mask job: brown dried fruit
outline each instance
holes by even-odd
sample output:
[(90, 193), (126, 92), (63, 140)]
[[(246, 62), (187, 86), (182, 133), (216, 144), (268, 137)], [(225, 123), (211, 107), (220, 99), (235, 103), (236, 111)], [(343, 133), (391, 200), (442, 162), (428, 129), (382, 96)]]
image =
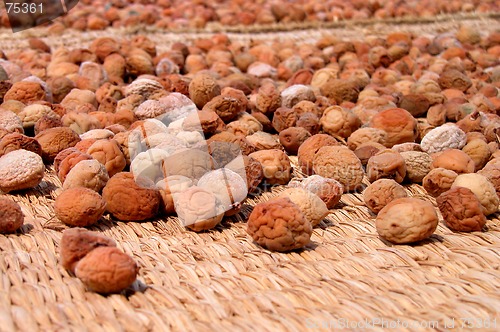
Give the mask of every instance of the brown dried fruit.
[(0, 234), (14, 233), (17, 230), (23, 225), (24, 221), (24, 215), (19, 205), (15, 202), (11, 200), (6, 197), (0, 197)]
[(301, 127), (290, 127), (283, 130), (279, 133), (279, 140), (281, 144), (285, 149), (288, 154), (293, 155), (297, 155), (299, 147), (312, 135), (305, 128)]
[(474, 171), (476, 172), (483, 168), (491, 157), (491, 152), (488, 146), (488, 143), (481, 139), (471, 139), (461, 150), (466, 153), (473, 161), (475, 166)]
[(442, 193), (450, 189), (458, 174), (454, 171), (443, 168), (434, 168), (423, 178), (422, 183), (424, 188), (431, 196), (436, 197)]
[(6, 92), (3, 98), (4, 101), (12, 100), (16, 100), (24, 103), (29, 104), (33, 102), (42, 100), (46, 100), (46, 93), (42, 86), (39, 83), (26, 81), (21, 81), (13, 84), (11, 88)]
[(139, 177), (135, 179), (132, 173), (126, 172), (121, 172), (113, 176), (107, 183), (103, 190), (102, 196), (106, 202), (107, 206), (106, 210), (112, 214), (117, 219), (125, 221), (142, 221), (154, 217), (158, 212), (161, 197), (158, 190), (154, 186), (152, 182), (145, 178)]
[(258, 131), (253, 134), (245, 137), (249, 143), (253, 145), (258, 150), (280, 149), (284, 149), (283, 148), (276, 136), (262, 131)]
[(263, 169), (264, 177), (268, 184), (279, 184), (283, 185), (288, 183), (291, 178), (291, 171), (292, 169), (290, 161), (288, 157), (282, 150), (273, 149), (271, 150), (263, 150), (252, 153), (248, 156), (258, 161), (262, 165)]
[(77, 187), (65, 190), (56, 198), (54, 205), (54, 211), (57, 218), (67, 225), (79, 227), (86, 227), (95, 224), (102, 216), (106, 208), (106, 204), (102, 197), (93, 190), (82, 187)]
[(88, 148), (87, 153), (95, 159), (104, 165), (110, 177), (120, 172), (124, 169), (126, 165), (126, 161), (124, 156), (118, 144), (115, 140), (111, 139), (112, 140), (99, 140), (94, 143)]
[(309, 243), (312, 232), (312, 226), (306, 219), (298, 206), (293, 203), (289, 198), (276, 198), (267, 202), (257, 204), (250, 215), (247, 224), (247, 231), (256, 243), (270, 250), (281, 251), (288, 251), (304, 247)]
[[(246, 181), (249, 194), (250, 193), (254, 192), (264, 177), (264, 173), (263, 168), (260, 162), (255, 159), (245, 155), (241, 155), (242, 158), (236, 158), (231, 161), (225, 165), (225, 167), (234, 171), (239, 174), (246, 174)], [(243, 164), (242, 166), (241, 160), (243, 160)]]
[(474, 172), (475, 165), (473, 160), (464, 152), (460, 150), (456, 149), (449, 149), (440, 153), (435, 157), (433, 159), (431, 166), (433, 168), (443, 168), (451, 170), (459, 174), (464, 173), (470, 173)]
[(40, 144), (42, 149), (42, 157), (44, 161), (48, 162), (52, 162), (59, 152), (67, 148), (75, 146), (81, 139), (77, 133), (71, 129), (66, 127), (58, 127), (45, 130), (36, 135), (35, 138)]
[(403, 198), (408, 196), (403, 186), (402, 186), (395, 181), (391, 179), (379, 179), (370, 184), (363, 192), (363, 199), (367, 207), (375, 214), (379, 213), (382, 208), (392, 201), (399, 198)]
[(208, 111), (212, 111), (216, 113), (226, 124), (233, 120), (237, 118), (238, 114), (245, 111), (244, 105), (237, 99), (232, 97), (218, 95), (203, 104), (203, 110)]
[(324, 146), (319, 149), (315, 155), (313, 161), (313, 169), (315, 173), (324, 177), (334, 179), (341, 183), (346, 191), (354, 191), (360, 188), (365, 173), (364, 172), (361, 162), (351, 150), (344, 146)]
[(297, 119), (297, 115), (296, 115), (294, 110), (290, 108), (283, 107), (279, 107), (274, 113), (272, 123), (273, 128), (279, 133), (280, 132), (285, 129), (290, 127), (295, 126)]
[(325, 84), (321, 85), (320, 90), (323, 96), (325, 96), (332, 100), (337, 104), (341, 104), (343, 101), (356, 102), (359, 94), (359, 87), (355, 82), (346, 80), (336, 79), (330, 79)]
[(307, 139), (299, 148), (297, 153), (298, 159), (298, 163), (301, 168), (302, 172), (303, 172), (309, 175), (313, 175), (313, 160), (318, 150), (324, 146), (330, 146), (339, 145), (338, 141), (330, 135), (324, 134), (316, 134)]
[(5, 135), (4, 137), (0, 139), (0, 157), (12, 151), (22, 149), (30, 151), (39, 155), (41, 155), (41, 147), (39, 143), (34, 139), (30, 137), (14, 132)]
[(98, 247), (91, 251), (76, 264), (75, 271), (75, 275), (91, 290), (102, 294), (116, 293), (120, 292), (130, 286), (136, 279), (139, 269), (136, 263), (132, 258), (115, 247)]
[(347, 141), (347, 145), (350, 149), (354, 151), (363, 144), (369, 142), (374, 142), (384, 144), (386, 140), (387, 134), (385, 131), (377, 128), (365, 127), (356, 130), (348, 136)]
[(415, 198), (399, 198), (386, 205), (378, 214), (376, 220), (376, 226), (378, 234), (384, 239), (393, 243), (400, 244), (411, 243), (424, 240), (432, 235), (437, 227), (439, 219), (434, 207), (430, 202)]
[(384, 150), (387, 148), (385, 146), (379, 143), (375, 142), (365, 142), (367, 143), (362, 143), (359, 147), (354, 150), (354, 154), (359, 158), (363, 166), (367, 164), (369, 159), (380, 151)]
[[(89, 160), (93, 159), (93, 157), (74, 148), (70, 148), (62, 151), (56, 156), (56, 160), (60, 155), (60, 157), (66, 156), (58, 163), (56, 172), (59, 179), (61, 183), (65, 182), (66, 177), (73, 167), (81, 161), (85, 160)], [(61, 156), (62, 152), (65, 155)], [(64, 153), (64, 152), (68, 151), (68, 153)]]
[(442, 89), (457, 89), (464, 92), (472, 86), (472, 82), (466, 75), (459, 71), (455, 69), (450, 69), (445, 71), (439, 76), (438, 83)]
[(406, 175), (406, 167), (404, 158), (397, 152), (391, 149), (386, 149), (381, 151), (380, 151), (368, 160), (366, 170), (369, 181), (373, 182), (379, 179), (384, 178), (394, 179), (396, 182), (401, 183), (404, 179)]
[(463, 232), (480, 231), (486, 223), (486, 218), (483, 213), (481, 204), (478, 198), (470, 189), (462, 187), (455, 187), (441, 194), (437, 199), (437, 204), (440, 211), (446, 224), (451, 230)]
[(378, 113), (373, 116), (370, 122), (370, 126), (376, 128), (384, 130), (387, 134), (385, 146), (390, 148), (394, 145), (407, 142), (414, 142), (418, 134), (417, 127), (417, 122), (413, 116), (406, 110), (399, 108), (391, 108)]
[(483, 213), (487, 216), (498, 211), (499, 199), (494, 186), (486, 177), (480, 174), (474, 173), (467, 173), (458, 175), (450, 188), (460, 187), (464, 187), (470, 189), (478, 198), (483, 208)]
[(104, 246), (109, 247), (115, 247), (116, 245), (114, 240), (96, 232), (93, 232), (83, 228), (71, 228), (63, 231), (60, 244), (60, 259), (63, 267), (73, 273), (75, 272), (75, 267), (79, 260), (81, 259), (91, 251), (98, 247)]
[(212, 75), (205, 73), (201, 73), (196, 75), (195, 75), (189, 84), (189, 95), (191, 99), (196, 105), (200, 110), (211, 100), (215, 97), (221, 94), (221, 89), (214, 77)]

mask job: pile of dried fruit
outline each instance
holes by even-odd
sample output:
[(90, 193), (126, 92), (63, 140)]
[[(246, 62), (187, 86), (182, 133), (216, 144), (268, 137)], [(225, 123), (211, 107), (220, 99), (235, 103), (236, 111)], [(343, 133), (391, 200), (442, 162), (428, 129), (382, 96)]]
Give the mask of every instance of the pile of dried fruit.
[[(63, 190), (54, 202), (55, 216), (68, 226), (86, 227), (97, 223), (105, 213), (120, 221), (140, 221), (176, 214), (185, 226), (197, 232), (216, 227), (224, 217), (238, 213), (248, 194), (256, 195), (274, 185), (289, 185), (277, 198), (256, 205), (248, 218), (248, 232), (258, 244), (272, 250), (287, 251), (307, 246), (313, 229), (335, 208), (344, 192), (362, 193), (367, 208), (377, 215), (374, 223), (381, 237), (393, 243), (410, 243), (430, 237), (440, 221), (439, 211), (450, 230), (479, 231), (487, 222), (487, 216), (498, 211), (500, 186), (500, 157), (498, 137), (500, 130), (500, 32), (483, 35), (472, 27), (464, 26), (456, 34), (446, 33), (430, 37), (395, 31), (386, 38), (368, 37), (362, 41), (344, 41), (328, 35), (313, 44), (286, 41), (269, 43), (253, 42), (248, 45), (231, 41), (224, 33), (197, 40), (191, 45), (176, 43), (165, 53), (158, 53), (154, 42), (141, 34), (125, 41), (106, 37), (95, 39), (87, 49), (52, 49), (40, 39), (30, 39), (30, 48), (0, 55), (0, 190), (9, 193), (35, 187), (42, 181), (47, 164), (59, 176)], [(131, 260), (106, 241), (78, 230), (73, 236), (93, 237), (82, 241), (93, 251), (64, 254), (62, 243), (63, 264), (93, 290), (105, 293), (119, 291), (134, 282), (137, 269)], [(2, 232), (13, 232), (22, 225), (22, 212), (12, 201), (1, 205)], [(404, 186), (411, 183), (422, 184), (430, 195), (437, 197), (438, 209), (425, 199), (409, 198)], [(95, 269), (102, 268), (116, 277), (124, 281), (94, 280)], [(293, 177), (291, 158), (296, 154), (300, 170), (309, 177), (302, 180)], [(372, 182), (366, 189), (363, 180)], [(109, 262), (105, 267), (95, 262)]]
[[(319, 3), (314, 0), (301, 0), (292, 2), (284, 0), (245, 2), (226, 0), (205, 0), (201, 1), (185, 0), (134, 1), (124, 0), (105, 1), (101, 0), (80, 0), (77, 6), (70, 11), (68, 15), (55, 20), (53, 32), (67, 27), (79, 30), (99, 30), (109, 27), (124, 27), (140, 25), (154, 26), (169, 29), (202, 28), (211, 22), (225, 26), (235, 26), (266, 25), (280, 23), (287, 24), (297, 22), (329, 22), (341, 20), (360, 20), (372, 18), (381, 19), (396, 17), (430, 17), (445, 13), (470, 12), (474, 11), (480, 13), (498, 11), (500, 6), (494, 1), (465, 0), (457, 1), (439, 1), (425, 0), (409, 3), (392, 0), (364, 1), (360, 0), (330, 0)], [(0, 17), (0, 26), (10, 27), (5, 10)]]

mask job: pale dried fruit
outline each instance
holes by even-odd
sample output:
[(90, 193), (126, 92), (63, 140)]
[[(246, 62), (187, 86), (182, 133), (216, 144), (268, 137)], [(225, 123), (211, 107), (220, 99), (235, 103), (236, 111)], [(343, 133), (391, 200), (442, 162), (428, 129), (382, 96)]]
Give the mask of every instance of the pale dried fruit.
[(82, 187), (76, 187), (63, 191), (56, 199), (54, 205), (54, 211), (57, 218), (67, 225), (79, 227), (86, 227), (95, 224), (102, 216), (106, 208), (106, 204), (100, 195), (93, 190)]
[(102, 246), (113, 247), (117, 246), (114, 240), (96, 232), (93, 232), (83, 228), (71, 228), (63, 231), (60, 244), (60, 260), (63, 267), (73, 273), (75, 272), (75, 267), (78, 261), (94, 249)]
[(486, 218), (483, 213), (482, 206), (478, 198), (470, 189), (462, 187), (455, 187), (441, 194), (437, 199), (437, 204), (440, 211), (447, 226), (454, 231), (467, 232), (476, 231), (480, 231), (486, 223)]
[(443, 151), (447, 149), (461, 149), (466, 143), (467, 138), (465, 133), (458, 127), (454, 124), (448, 123), (441, 126), (435, 128), (428, 132), (423, 138), (421, 142), (422, 150), (430, 154)]
[(246, 137), (249, 143), (253, 145), (258, 150), (281, 149), (283, 148), (276, 136), (270, 134), (262, 131), (259, 131), (255, 133)]
[(374, 142), (384, 144), (386, 140), (387, 134), (385, 131), (377, 128), (364, 127), (356, 130), (349, 135), (347, 139), (347, 145), (350, 149), (354, 151), (360, 146), (365, 143), (370, 142)]
[(323, 131), (335, 137), (335, 136), (344, 138), (348, 137), (361, 126), (361, 122), (359, 118), (352, 112), (345, 109), (339, 106), (331, 106), (324, 110), (323, 114), (320, 121)]
[(437, 228), (439, 219), (434, 207), (430, 202), (415, 198), (400, 198), (391, 202), (384, 207), (377, 216), (375, 224), (379, 235), (384, 239), (395, 244), (402, 244), (411, 243), (424, 240), (431, 236)]
[(315, 102), (316, 98), (314, 93), (311, 87), (305, 85), (299, 84), (295, 84), (283, 90), (281, 93), (282, 106), (288, 108), (292, 108), (296, 104), (301, 101), (305, 100)]
[(330, 209), (334, 208), (340, 200), (342, 196), (343, 192), (343, 187), (341, 183), (333, 179), (323, 177), (319, 175), (312, 175), (308, 177), (300, 180), (292, 180), (289, 184), (290, 187), (298, 187), (303, 188), (315, 194), (325, 203), (327, 208)]
[(489, 162), (484, 168), (477, 172), (480, 174), (488, 178), (490, 181), (494, 186), (496, 188), (497, 194), (500, 198), (500, 163)]
[(14, 233), (17, 230), (23, 225), (24, 221), (24, 215), (19, 205), (15, 202), (11, 200), (6, 197), (0, 197), (0, 234)]
[(451, 188), (460, 187), (464, 187), (470, 189), (478, 198), (481, 204), (483, 209), (483, 213), (487, 216), (498, 211), (499, 199), (494, 186), (486, 177), (480, 174), (474, 173), (469, 173), (467, 174), (461, 174), (457, 176), (451, 187)]
[(291, 178), (291, 170), (292, 170), (290, 161), (288, 157), (282, 150), (273, 149), (271, 150), (263, 150), (252, 153), (249, 156), (262, 164), (265, 181), (269, 184), (279, 184), (283, 185), (289, 182)]
[(471, 139), (461, 150), (466, 153), (473, 161), (475, 166), (474, 171), (478, 171), (483, 168), (491, 157), (491, 152), (488, 146), (488, 143), (481, 139)]
[(1, 157), (0, 158), (0, 191), (7, 193), (13, 191), (36, 187), (43, 179), (45, 168), (42, 158), (37, 154), (23, 149), (13, 151)]
[(382, 208), (392, 201), (399, 198), (403, 198), (408, 196), (403, 186), (391, 179), (379, 179), (370, 184), (363, 192), (363, 199), (367, 207), (375, 214), (379, 213)]
[(361, 162), (351, 150), (344, 146), (324, 146), (318, 150), (313, 160), (313, 169), (315, 173), (324, 177), (335, 179), (343, 185), (346, 191), (354, 191), (358, 189), (361, 184), (364, 175), (364, 171)]
[(424, 152), (420, 151), (406, 151), (400, 153), (404, 160), (406, 167), (406, 179), (414, 183), (422, 183), (423, 178), (430, 172), (431, 168), (432, 159), (430, 155)]
[(406, 175), (406, 167), (404, 158), (397, 152), (391, 149), (385, 149), (377, 153), (369, 159), (366, 167), (366, 171), (368, 178), (370, 182), (383, 178), (388, 178), (393, 179), (400, 184), (404, 179)]
[(229, 216), (239, 212), (243, 201), (246, 199), (248, 192), (246, 181), (243, 179), (246, 177), (246, 173), (240, 174), (228, 168), (221, 168), (206, 173), (197, 181), (197, 186), (213, 193), (217, 198), (221, 205), (222, 210), (226, 216)]
[(72, 188), (78, 187), (82, 187), (90, 189), (94, 191), (99, 192), (103, 189), (109, 179), (108, 173), (105, 167), (101, 163), (94, 159), (89, 160), (83, 160), (74, 165), (66, 176), (63, 183), (63, 189), (66, 190)]
[(83, 283), (87, 287), (92, 291), (105, 294), (121, 292), (132, 284), (136, 280), (139, 269), (136, 262), (132, 258), (115, 247), (107, 247), (106, 246), (96, 248), (91, 251), (80, 260), (76, 265), (75, 270), (75, 274)]
[(458, 174), (454, 171), (443, 168), (434, 168), (423, 178), (422, 183), (424, 188), (431, 196), (436, 197), (442, 193), (450, 189)]
[(103, 190), (102, 196), (106, 202), (107, 206), (106, 210), (112, 214), (116, 218), (125, 221), (140, 221), (152, 218), (158, 213), (161, 198), (159, 192), (154, 185), (149, 179), (141, 177), (136, 177), (131, 173), (125, 172), (121, 172), (110, 178)]
[(327, 216), (329, 212), (327, 207), (325, 203), (316, 195), (310, 191), (302, 188), (292, 188), (294, 187), (286, 189), (276, 197), (288, 198), (294, 203), (298, 206), (305, 218), (310, 222), (313, 227), (317, 225)]
[(192, 230), (197, 231), (201, 231), (214, 228), (222, 219), (224, 215), (224, 210), (216, 195), (212, 192), (196, 186), (193, 186), (178, 194), (174, 199), (175, 209), (179, 218), (183, 225)]
[(312, 227), (309, 221), (306, 220), (299, 207), (288, 198), (276, 198), (267, 202), (257, 204), (248, 218), (247, 231), (256, 243), (270, 250), (279, 251), (288, 251), (301, 248), (305, 246), (309, 243), (312, 232)]

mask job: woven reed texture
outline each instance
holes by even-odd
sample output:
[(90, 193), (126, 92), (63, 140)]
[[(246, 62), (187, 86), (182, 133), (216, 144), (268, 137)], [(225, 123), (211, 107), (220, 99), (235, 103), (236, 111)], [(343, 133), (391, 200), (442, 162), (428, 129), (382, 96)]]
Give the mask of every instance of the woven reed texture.
[[(201, 330), (234, 331), (240, 330), (272, 331), (335, 330), (348, 322), (353, 327), (371, 326), (374, 331), (383, 331), (399, 320), (398, 331), (450, 330), (452, 322), (457, 330), (472, 323), (477, 327), (500, 322), (500, 221), (497, 214), (487, 222), (487, 231), (468, 234), (454, 233), (441, 224), (430, 240), (412, 245), (392, 245), (381, 240), (376, 233), (374, 217), (362, 203), (362, 195), (358, 193), (344, 194), (338, 207), (314, 230), (311, 243), (305, 250), (288, 253), (274, 253), (258, 247), (246, 233), (245, 221), (256, 203), (267, 200), (284, 188), (274, 188), (248, 200), (239, 214), (226, 220), (213, 231), (202, 233), (187, 232), (174, 216), (145, 222), (118, 222), (105, 217), (99, 225), (90, 228), (116, 240), (119, 248), (134, 258), (141, 268), (138, 281), (123, 294), (104, 296), (87, 291), (78, 279), (70, 275), (58, 263), (61, 233), (66, 227), (54, 217), (53, 201), (61, 191), (60, 182), (49, 167), (43, 182), (32, 190), (9, 196), (20, 204), (27, 220), (18, 234), (0, 236), (0, 303), (1, 331), (21, 330), (26, 331), (188, 331)], [(434, 202), (419, 185), (407, 186), (408, 194)]]
[[(362, 203), (362, 194), (343, 194), (341, 202), (313, 232), (311, 244), (304, 250), (288, 253), (274, 253), (256, 246), (247, 234), (245, 221), (255, 204), (275, 196), (283, 187), (248, 199), (239, 215), (226, 219), (214, 231), (198, 233), (185, 230), (174, 216), (145, 222), (120, 222), (105, 217), (99, 225), (90, 228), (116, 240), (119, 248), (134, 258), (141, 268), (137, 282), (123, 294), (104, 296), (86, 291), (82, 283), (59, 265), (61, 231), (66, 227), (54, 217), (53, 201), (61, 191), (61, 183), (49, 167), (43, 182), (34, 189), (8, 196), (20, 204), (26, 217), (25, 224), (17, 234), (0, 236), (0, 331), (235, 331), (274, 331), (337, 330), (348, 322), (353, 331), (368, 327), (375, 331), (385, 331), (392, 327), (398, 331), (461, 330), (465, 327), (474, 327), (482, 331), (496, 331), (500, 325), (500, 226), (499, 213), (488, 219), (486, 232), (454, 233), (441, 224), (429, 240), (413, 245), (391, 245), (378, 237), (374, 224), (374, 216)], [(498, 18), (492, 17), (431, 22), (414, 25), (410, 23), (361, 25), (276, 33), (270, 32), (243, 34), (234, 31), (227, 34), (234, 40), (293, 38), (299, 41), (311, 41), (329, 32), (350, 39), (397, 30), (431, 33), (453, 31), (462, 23), (471, 22), (485, 31), (498, 30)], [(4, 30), (0, 32), (0, 48), (7, 51), (26, 47), (29, 36), (42, 37), (52, 47), (64, 45), (69, 48), (87, 46), (96, 37), (106, 35), (122, 38), (141, 32), (158, 43), (158, 51), (164, 51), (174, 40), (188, 41), (208, 35), (202, 32), (176, 33), (153, 30), (113, 30), (79, 33), (68, 31), (60, 36), (44, 37), (42, 29), (33, 29), (14, 35)], [(435, 202), (419, 185), (406, 186), (410, 195)]]

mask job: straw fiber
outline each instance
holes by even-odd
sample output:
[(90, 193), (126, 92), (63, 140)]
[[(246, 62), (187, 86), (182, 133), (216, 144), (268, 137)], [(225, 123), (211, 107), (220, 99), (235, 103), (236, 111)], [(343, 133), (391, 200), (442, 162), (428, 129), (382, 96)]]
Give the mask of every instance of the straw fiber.
[[(97, 226), (89, 228), (117, 240), (118, 247), (135, 259), (140, 267), (138, 281), (124, 293), (106, 296), (86, 291), (80, 280), (70, 275), (59, 264), (61, 232), (67, 227), (54, 217), (53, 201), (61, 191), (61, 183), (49, 167), (43, 182), (34, 189), (7, 196), (20, 204), (26, 217), (25, 224), (16, 234), (0, 235), (0, 331), (219, 331), (300, 331), (339, 330), (344, 327), (357, 331), (367, 328), (377, 331), (394, 331), (465, 330), (472, 327), (482, 331), (496, 331), (500, 325), (500, 226), (499, 213), (490, 217), (486, 225), (486, 231), (467, 234), (452, 232), (441, 223), (433, 236), (429, 240), (413, 245), (391, 245), (378, 237), (374, 224), (374, 215), (363, 205), (361, 193), (344, 194), (340, 203), (313, 232), (312, 241), (304, 250), (287, 253), (270, 252), (253, 243), (246, 231), (245, 221), (256, 203), (268, 200), (284, 188), (273, 188), (247, 200), (241, 212), (225, 220), (213, 231), (198, 233), (185, 230), (174, 216), (143, 222), (120, 222), (105, 216)], [(63, 43), (69, 48), (86, 45), (99, 34), (89, 32), (78, 34), (70, 31), (61, 36), (43, 38), (53, 47)], [(377, 31), (393, 31), (395, 26), (374, 24), (369, 26), (339, 28), (339, 35), (349, 38)], [(401, 24), (397, 27), (429, 32), (455, 30), (460, 22), (449, 20), (445, 22), (428, 22), (417, 27)], [(175, 40), (201, 37), (200, 33), (180, 35), (147, 30), (146, 35), (155, 40), (160, 48)], [(6, 51), (24, 47), (29, 33), (36, 36), (38, 29), (24, 31), (21, 38), (16, 38), (4, 31), (0, 33)], [(308, 31), (293, 31), (286, 34), (300, 39), (319, 38), (326, 30)], [(272, 32), (252, 35), (231, 33), (229, 37), (250, 40), (255, 37), (270, 40), (281, 35)], [(479, 27), (490, 30), (498, 27), (498, 18), (485, 17), (473, 20)], [(435, 202), (420, 185), (406, 186), (410, 195)], [(128, 33), (106, 30), (102, 33), (124, 38)]]
[[(202, 330), (235, 331), (241, 330), (275, 331), (337, 330), (346, 325), (357, 331), (366, 326), (378, 331), (390, 329), (418, 331), (458, 329), (469, 326), (494, 329), (500, 321), (498, 310), (500, 306), (500, 221), (497, 214), (487, 222), (487, 231), (468, 234), (454, 233), (441, 224), (430, 240), (414, 245), (392, 245), (381, 240), (376, 233), (373, 216), (362, 203), (362, 196), (356, 193), (343, 195), (340, 205), (314, 230), (311, 243), (305, 250), (288, 253), (273, 253), (257, 246), (246, 233), (245, 220), (256, 203), (268, 200), (283, 188), (274, 188), (248, 200), (239, 214), (222, 222), (214, 231), (199, 233), (186, 231), (174, 217), (142, 222), (121, 222), (105, 217), (99, 225), (90, 228), (116, 240), (120, 248), (135, 259), (141, 267), (138, 281), (122, 294), (103, 296), (87, 291), (78, 279), (70, 275), (58, 263), (61, 233), (66, 226), (54, 217), (53, 201), (61, 191), (59, 181), (50, 168), (42, 183), (32, 190), (8, 196), (20, 204), (26, 217), (25, 224), (17, 234), (0, 236), (0, 321), (0, 330), (47, 331), (185, 331)], [(407, 186), (409, 194), (435, 202), (420, 185)]]

